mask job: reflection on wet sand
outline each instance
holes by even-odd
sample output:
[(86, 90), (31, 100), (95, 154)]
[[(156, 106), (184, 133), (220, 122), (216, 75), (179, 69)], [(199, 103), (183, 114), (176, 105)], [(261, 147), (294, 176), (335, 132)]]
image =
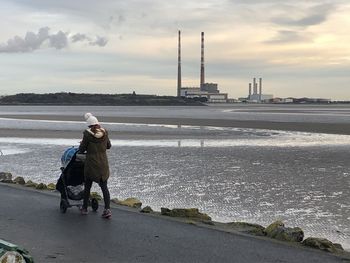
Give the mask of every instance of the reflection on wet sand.
[[(201, 148), (205, 147), (205, 144), (203, 139), (201, 140), (199, 140), (199, 145)], [(178, 147), (182, 147), (182, 142), (183, 141), (179, 140), (178, 140), (177, 144), (178, 142)], [(192, 147), (196, 147), (196, 145), (192, 145)]]

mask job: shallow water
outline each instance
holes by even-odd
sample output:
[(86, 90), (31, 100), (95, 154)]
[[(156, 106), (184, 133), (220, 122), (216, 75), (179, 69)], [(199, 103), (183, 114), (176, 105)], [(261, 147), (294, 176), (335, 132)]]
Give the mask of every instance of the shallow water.
[(258, 104), (254, 105), (250, 104), (235, 104), (231, 105), (227, 104), (219, 105), (215, 105), (208, 107), (178, 106), (173, 107), (169, 106), (104, 106), (56, 106), (0, 106), (0, 115), (18, 114), (21, 115), (51, 115), (74, 116), (83, 116), (84, 113), (92, 111), (97, 116), (122, 117), (143, 117), (166, 118), (186, 118), (209, 119), (219, 119), (246, 120), (265, 121), (288, 122), (310, 122), (314, 123), (318, 122), (327, 123), (350, 123), (350, 104), (342, 105), (280, 105)]
[[(199, 140), (112, 140), (113, 147), (109, 153), (109, 157), (112, 175), (109, 182), (112, 196), (120, 198), (135, 196), (141, 199), (145, 205), (150, 205), (158, 211), (162, 207), (198, 207), (218, 221), (243, 221), (254, 222), (266, 225), (277, 219), (281, 219), (291, 226), (301, 226), (305, 231), (307, 236), (322, 236), (341, 243), (349, 247), (350, 232), (349, 223), (350, 218), (349, 193), (349, 163), (346, 156), (350, 150), (349, 136), (344, 136), (347, 140), (346, 145), (339, 145), (333, 137), (327, 142), (326, 137), (335, 135), (317, 135), (326, 139), (324, 143), (305, 145), (303, 136), (292, 145), (288, 136), (274, 133), (270, 138), (258, 139)], [(66, 148), (78, 143), (79, 139), (42, 139), (0, 138), (0, 148), (4, 153), (1, 157), (0, 170), (10, 171), (15, 175), (43, 183), (55, 182), (59, 176), (60, 156)], [(306, 133), (306, 138), (311, 139)]]
[[(350, 136), (233, 128), (176, 126), (166, 125), (154, 125), (108, 124), (108, 129), (115, 130), (162, 133), (162, 140), (120, 140), (112, 138), (113, 148), (108, 152), (112, 177), (109, 181), (111, 195), (118, 198), (137, 197), (146, 204), (159, 211), (161, 207), (197, 207), (219, 221), (247, 221), (261, 224), (265, 226), (278, 219), (285, 221), (288, 226), (299, 226), (305, 230), (306, 236), (324, 237), (343, 244), (346, 249), (350, 250), (350, 164), (348, 160), (350, 149)], [(14, 175), (44, 183), (55, 182), (60, 174), (60, 156), (67, 147), (78, 145), (80, 138), (73, 139), (55, 138), (57, 139), (0, 138), (0, 171), (11, 171)], [(28, 121), (19, 125), (17, 121), (0, 119), (0, 127), (25, 128), (38, 127), (54, 129), (82, 130), (83, 122), (66, 122)], [(166, 138), (167, 133), (174, 134), (174, 129), (179, 139)], [(192, 139), (183, 139), (182, 135), (193, 135)]]

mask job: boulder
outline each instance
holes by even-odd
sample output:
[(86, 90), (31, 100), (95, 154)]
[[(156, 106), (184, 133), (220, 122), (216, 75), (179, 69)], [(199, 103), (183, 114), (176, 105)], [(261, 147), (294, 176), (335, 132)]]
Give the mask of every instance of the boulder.
[(322, 250), (333, 253), (335, 252), (344, 250), (340, 244), (334, 243), (326, 239), (321, 238), (309, 237), (303, 241), (302, 244), (306, 246)]
[(0, 182), (10, 184), (14, 184), (15, 182), (14, 181), (10, 179), (9, 180), (7, 179), (3, 179), (5, 180), (1, 180)]
[(25, 259), (23, 257), (19, 252), (15, 251), (7, 251), (1, 256), (0, 257), (0, 262), (3, 263), (26, 263)]
[(47, 188), (50, 190), (56, 190), (56, 185), (53, 183), (51, 183), (47, 185)]
[(33, 182), (34, 181), (28, 180), (25, 185), (27, 187), (31, 187), (36, 188), (38, 184)]
[(29, 253), (26, 249), (18, 247), (17, 245), (8, 242), (4, 240), (0, 239), (0, 262), (3, 263), (34, 263), (34, 262), (33, 258), (29, 255)]
[(20, 177), (16, 177), (13, 181), (14, 181), (14, 183), (22, 185), (25, 185), (25, 181), (24, 178), (19, 176)]
[(275, 221), (275, 222), (271, 224), (268, 227), (267, 226), (265, 230), (267, 234), (271, 233), (273, 231), (277, 228), (279, 227), (283, 227), (285, 226), (283, 222), (281, 221)]
[(46, 190), (47, 188), (47, 186), (43, 183), (39, 183), (35, 188), (39, 190)]
[(172, 217), (178, 217), (194, 219), (204, 221), (211, 221), (211, 217), (204, 213), (200, 213), (198, 209), (196, 208), (176, 208), (171, 210), (167, 208), (161, 208), (161, 214), (164, 215)]
[(4, 180), (12, 180), (12, 174), (8, 172), (0, 172), (0, 182), (2, 182)]
[(344, 251), (344, 249), (341, 244), (337, 243), (333, 243), (334, 247), (339, 250)]
[(140, 212), (145, 213), (149, 213), (153, 212), (153, 209), (149, 206), (147, 206), (143, 208)]
[(90, 195), (90, 199), (95, 199), (99, 201), (103, 200), (102, 199), (101, 195), (96, 192), (91, 192)]
[(214, 226), (215, 224), (213, 221), (209, 220), (201, 220), (201, 222), (205, 224)]
[(277, 239), (283, 241), (296, 242), (300, 242), (304, 239), (304, 234), (302, 229), (298, 227), (292, 228), (285, 227), (283, 222), (281, 221), (276, 221), (270, 225), (265, 229), (266, 235), (271, 238)]
[(264, 236), (266, 235), (265, 228), (262, 226), (261, 225), (244, 222), (231, 222), (226, 224), (234, 230), (244, 233), (259, 236)]
[(130, 207), (135, 208), (139, 208), (137, 209), (141, 208), (142, 204), (142, 203), (139, 199), (135, 198), (128, 198), (124, 200), (119, 200), (115, 198), (116, 199), (112, 199), (112, 202), (116, 203), (116, 204)]

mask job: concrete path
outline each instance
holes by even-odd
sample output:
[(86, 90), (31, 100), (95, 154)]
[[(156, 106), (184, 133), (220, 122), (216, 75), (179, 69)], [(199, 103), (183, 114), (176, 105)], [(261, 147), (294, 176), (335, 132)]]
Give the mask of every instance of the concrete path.
[(100, 214), (91, 212), (88, 216), (81, 216), (77, 208), (68, 209), (66, 215), (59, 212), (59, 197), (55, 194), (35, 191), (22, 187), (5, 185), (0, 183), (0, 238), (11, 242), (28, 249), (36, 262), (101, 262), (105, 263), (114, 262), (210, 262), (245, 262), (293, 262), (297, 263), (306, 262), (310, 263), (315, 262), (345, 262), (340, 259), (327, 253), (309, 249), (304, 249), (251, 237), (226, 233), (149, 215), (134, 212), (119, 208), (112, 208), (113, 218), (109, 220), (101, 219)]

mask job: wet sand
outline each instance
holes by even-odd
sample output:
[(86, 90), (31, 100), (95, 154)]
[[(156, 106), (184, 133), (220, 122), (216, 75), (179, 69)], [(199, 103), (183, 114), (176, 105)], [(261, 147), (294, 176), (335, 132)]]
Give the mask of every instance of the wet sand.
[[(157, 124), (174, 125), (208, 126), (219, 127), (230, 127), (243, 128), (264, 129), (275, 130), (294, 131), (318, 133), (339, 134), (350, 135), (350, 123), (316, 123), (294, 122), (281, 122), (255, 121), (247, 120), (247, 121), (223, 119), (183, 118), (164, 118), (142, 117), (101, 117), (98, 119), (102, 122), (125, 123)], [(74, 131), (30, 130), (24, 130), (0, 128), (0, 137), (42, 137), (53, 138), (57, 137), (70, 138), (74, 138), (81, 137), (81, 132)], [(40, 120), (74, 121), (82, 121), (80, 116), (72, 116), (40, 115), (0, 115), (1, 118), (27, 119)], [(112, 132), (111, 135), (123, 138), (138, 138), (155, 137), (159, 138), (160, 134), (145, 134), (145, 132)], [(178, 137), (178, 135), (173, 136)]]

